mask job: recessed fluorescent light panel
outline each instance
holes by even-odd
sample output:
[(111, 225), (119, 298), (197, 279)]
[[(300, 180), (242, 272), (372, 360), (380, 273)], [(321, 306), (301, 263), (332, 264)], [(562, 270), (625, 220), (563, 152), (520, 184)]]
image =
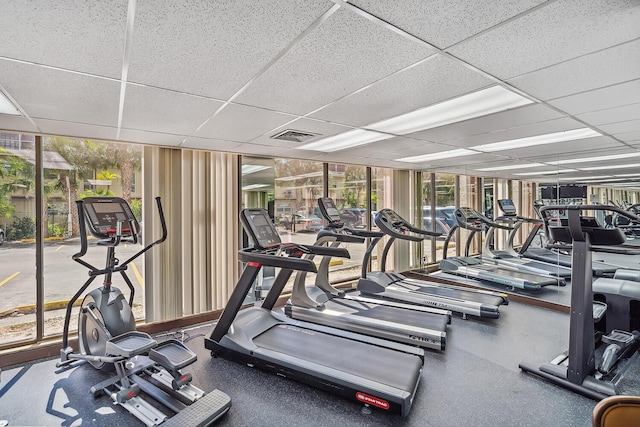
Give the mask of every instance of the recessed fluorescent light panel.
[(528, 164), (524, 164), (512, 165), (493, 167), (477, 169), (475, 170), (479, 171), (500, 171), (518, 169), (524, 169), (529, 168), (546, 166), (545, 164), (539, 163), (532, 163)]
[(355, 129), (330, 137), (321, 139), (317, 141), (297, 147), (298, 149), (311, 150), (325, 152), (332, 152), (371, 143), (387, 139), (394, 137), (394, 135), (385, 134), (361, 129)]
[(0, 114), (13, 115), (23, 115), (14, 104), (6, 97), (2, 91), (0, 91)]
[(246, 175), (259, 172), (270, 168), (269, 166), (259, 165), (242, 165), (242, 175)]
[(601, 134), (588, 128), (582, 128), (573, 130), (522, 138), (475, 146), (469, 148), (486, 152), (491, 152), (535, 146), (563, 142), (572, 140), (576, 140), (601, 136)]
[(640, 156), (640, 152), (632, 152), (634, 153), (629, 153), (613, 155), (601, 156), (583, 158), (573, 159), (565, 159), (563, 160), (546, 162), (547, 164), (552, 165), (559, 165), (566, 164), (581, 163), (602, 161), (622, 159), (632, 157), (636, 157)]
[(428, 161), (432, 161), (450, 158), (457, 157), (466, 156), (479, 153), (474, 151), (465, 149), (456, 149), (442, 152), (408, 157), (397, 159), (395, 161), (414, 163), (419, 163)]
[(389, 119), (384, 120), (365, 126), (365, 128), (398, 135), (404, 135), (471, 119), (495, 113), (532, 103), (534, 102), (500, 86), (494, 86), (489, 88), (423, 108)]
[(249, 190), (266, 187), (270, 186), (267, 184), (249, 184), (251, 185), (244, 186), (243, 185), (242, 190)]
[(575, 169), (558, 169), (556, 170), (541, 171), (529, 172), (519, 173), (515, 173), (512, 175), (525, 176), (546, 175), (550, 175), (563, 173), (576, 172), (579, 170)]
[(628, 168), (635, 168), (640, 167), (640, 163), (635, 163), (633, 164), (612, 165), (604, 166), (599, 166), (583, 168), (579, 168), (580, 170), (587, 171), (605, 170), (610, 169), (616, 169), (621, 168), (619, 169)]
[(557, 179), (560, 181), (569, 181), (588, 180), (596, 180), (608, 178), (613, 178), (613, 176), (611, 175), (604, 175), (602, 176), (591, 176), (571, 177), (561, 177)]

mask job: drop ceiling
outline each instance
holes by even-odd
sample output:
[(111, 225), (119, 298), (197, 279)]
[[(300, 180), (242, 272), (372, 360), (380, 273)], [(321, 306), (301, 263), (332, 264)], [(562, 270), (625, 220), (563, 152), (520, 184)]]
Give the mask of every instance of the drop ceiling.
[[(555, 166), (556, 161), (640, 152), (640, 3), (636, 0), (522, 0), (517, 2), (428, 0), (391, 2), (384, 0), (238, 0), (234, 1), (116, 0), (61, 0), (54, 2), (3, 1), (0, 5), (0, 92), (18, 107), (20, 115), (0, 114), (0, 129), (13, 131), (314, 160), (550, 182), (549, 175), (535, 175), (536, 171), (575, 170), (561, 174), (565, 183), (573, 177), (612, 176), (640, 172), (632, 160), (616, 159)], [(330, 153), (300, 149), (302, 145), (498, 85), (533, 100), (533, 104)], [(602, 135), (594, 138), (409, 164), (397, 159), (588, 127)], [(277, 140), (271, 137), (288, 129), (319, 135), (303, 142)], [(524, 169), (478, 170), (532, 163), (541, 165)], [(620, 177), (621, 182), (638, 178)]]

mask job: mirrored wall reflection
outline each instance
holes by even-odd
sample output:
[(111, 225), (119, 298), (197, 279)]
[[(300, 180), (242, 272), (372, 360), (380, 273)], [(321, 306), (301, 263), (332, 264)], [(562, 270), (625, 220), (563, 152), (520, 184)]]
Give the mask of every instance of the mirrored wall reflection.
[[(371, 229), (374, 230), (378, 229), (374, 221), (375, 216), (379, 210), (386, 208), (394, 208), (393, 197), (393, 169), (385, 168), (371, 168), (371, 193), (370, 197), (371, 205), (371, 211), (370, 215), (367, 219), (371, 219)], [(384, 247), (388, 240), (388, 236), (385, 236), (378, 244), (373, 252), (371, 258), (371, 271), (376, 271), (380, 270), (381, 266), (379, 262), (382, 258), (382, 254)], [(386, 269), (394, 269), (393, 251), (390, 251), (387, 260)]]
[[(355, 229), (366, 229), (369, 219), (367, 214), (366, 167), (356, 165), (328, 164), (328, 197), (333, 199), (340, 214), (340, 219), (345, 227)], [(366, 240), (362, 243), (348, 243), (343, 245), (351, 255), (351, 259), (334, 259), (330, 266), (330, 280), (334, 282), (359, 277), (364, 254), (367, 248), (368, 241)]]

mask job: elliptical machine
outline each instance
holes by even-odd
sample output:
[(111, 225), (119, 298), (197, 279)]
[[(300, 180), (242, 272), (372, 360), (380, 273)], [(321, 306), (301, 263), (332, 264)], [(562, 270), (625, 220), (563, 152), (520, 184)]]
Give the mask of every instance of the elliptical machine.
[[(640, 370), (640, 323), (633, 309), (640, 301), (637, 283), (627, 280), (638, 276), (635, 272), (621, 272), (613, 278), (599, 278), (592, 283), (592, 245), (620, 245), (626, 240), (624, 234), (619, 228), (604, 228), (592, 217), (581, 215), (588, 211), (610, 211), (628, 217), (631, 221), (640, 223), (640, 218), (617, 207), (604, 205), (543, 206), (540, 210), (551, 240), (558, 242), (571, 242), (572, 263), (569, 349), (549, 363), (544, 363), (538, 367), (525, 363), (518, 365), (522, 371), (531, 373), (570, 390), (597, 400), (613, 395), (623, 394), (640, 395), (640, 382), (637, 375)], [(544, 213), (548, 211), (566, 212), (566, 218), (556, 218), (552, 220)], [(566, 249), (567, 245), (554, 245)]]
[[(218, 390), (206, 394), (191, 383), (191, 374), (182, 374), (181, 369), (195, 362), (198, 357), (178, 340), (170, 340), (160, 343), (145, 333), (136, 331), (132, 308), (135, 290), (125, 271), (131, 262), (167, 239), (167, 230), (160, 197), (155, 198), (163, 235), (121, 263), (116, 256), (116, 247), (123, 242), (138, 243), (139, 224), (126, 201), (118, 197), (88, 197), (77, 201), (81, 246), (80, 251), (72, 256), (73, 260), (89, 269), (89, 278), (69, 301), (66, 308), (63, 336), (63, 345), (57, 367), (68, 367), (75, 361), (87, 361), (98, 369), (115, 368), (115, 375), (91, 387), (91, 392), (95, 398), (107, 393), (115, 403), (119, 404), (147, 425), (208, 425), (227, 412), (231, 404), (230, 398)], [(90, 284), (99, 276), (104, 276), (103, 285), (87, 294), (81, 303), (78, 320), (78, 352), (69, 345), (69, 327), (73, 306)], [(88, 251), (86, 224), (93, 236), (100, 239), (97, 244), (107, 248), (105, 268), (99, 268), (82, 259)], [(120, 273), (130, 291), (129, 301), (112, 283), (113, 273)], [(144, 399), (142, 393), (168, 409), (171, 415)]]

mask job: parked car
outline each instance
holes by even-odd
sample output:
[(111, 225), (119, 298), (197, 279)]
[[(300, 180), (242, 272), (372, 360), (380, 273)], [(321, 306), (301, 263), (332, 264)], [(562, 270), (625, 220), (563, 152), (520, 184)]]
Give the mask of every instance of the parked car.
[(4, 231), (1, 227), (0, 229), (0, 246), (4, 244), (5, 236)]
[(296, 224), (295, 231), (299, 231), (316, 232), (320, 231), (323, 227), (323, 222), (321, 218), (316, 215), (312, 214), (308, 215), (300, 214), (295, 214), (295, 222)]
[[(455, 207), (449, 206), (444, 207), (436, 207), (435, 215), (436, 217), (435, 231), (446, 235), (454, 225), (454, 215)], [(427, 206), (428, 207), (423, 207), (423, 227), (427, 230), (432, 230), (432, 217), (431, 208)]]
[(340, 219), (343, 224), (348, 228), (355, 228), (361, 224), (360, 216), (351, 209), (349, 208), (339, 210), (340, 215)]

